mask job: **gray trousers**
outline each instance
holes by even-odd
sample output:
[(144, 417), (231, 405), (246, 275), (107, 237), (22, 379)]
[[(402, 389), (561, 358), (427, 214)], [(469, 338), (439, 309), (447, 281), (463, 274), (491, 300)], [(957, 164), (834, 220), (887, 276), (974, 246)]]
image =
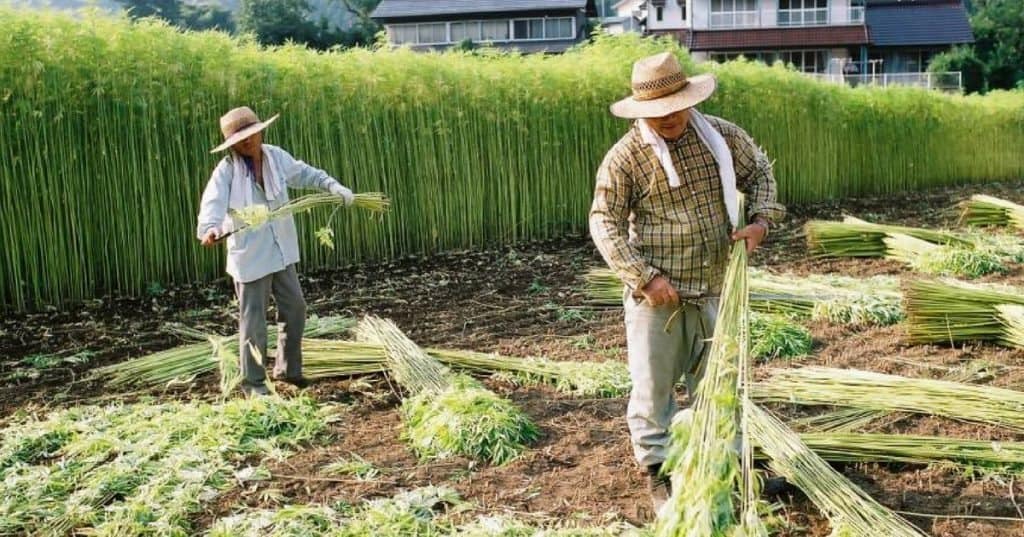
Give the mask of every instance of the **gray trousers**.
[(686, 387), (691, 401), (705, 368), (705, 358), (710, 349), (718, 307), (718, 299), (704, 299), (698, 303), (688, 302), (681, 305), (682, 310), (675, 314), (679, 306), (652, 307), (645, 301), (638, 303), (627, 288), (624, 300), (628, 363), (633, 386), (627, 409), (627, 419), (635, 457), (640, 464), (645, 466), (661, 463), (665, 460), (670, 437), (668, 429), (676, 411), (675, 386), (681, 377), (685, 377)]
[(267, 358), (267, 311), (272, 293), (277, 306), (278, 340), (274, 375), (295, 378), (301, 377), (302, 365), (301, 345), (306, 315), (306, 306), (294, 263), (285, 269), (251, 282), (234, 282), (239, 305), (240, 366), (244, 384), (251, 386), (264, 386), (266, 374), (262, 363), (257, 359), (250, 346), (255, 347), (260, 357)]

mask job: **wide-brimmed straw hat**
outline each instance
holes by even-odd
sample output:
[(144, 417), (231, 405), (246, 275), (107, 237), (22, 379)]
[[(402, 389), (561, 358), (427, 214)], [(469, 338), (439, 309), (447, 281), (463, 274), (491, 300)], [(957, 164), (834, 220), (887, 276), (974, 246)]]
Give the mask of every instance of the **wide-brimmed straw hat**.
[(243, 106), (231, 110), (220, 118), (220, 127), (225, 139), (223, 143), (212, 149), (211, 154), (223, 151), (254, 134), (265, 129), (278, 118), (279, 114), (272, 117), (265, 121), (261, 121), (255, 113), (248, 107)]
[(687, 77), (677, 58), (672, 53), (666, 52), (638, 60), (634, 64), (631, 83), (632, 87), (632, 95), (613, 104), (610, 108), (612, 114), (619, 117), (632, 119), (661, 117), (694, 106), (710, 97), (715, 90), (716, 82), (712, 75), (706, 74)]

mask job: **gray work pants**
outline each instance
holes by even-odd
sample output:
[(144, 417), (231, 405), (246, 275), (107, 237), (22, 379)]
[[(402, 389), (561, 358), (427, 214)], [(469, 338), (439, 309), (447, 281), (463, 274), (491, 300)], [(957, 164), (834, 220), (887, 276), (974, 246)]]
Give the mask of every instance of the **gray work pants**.
[(265, 371), (262, 363), (258, 361), (250, 343), (264, 360), (267, 356), (267, 311), (271, 294), (273, 294), (277, 307), (278, 339), (274, 375), (290, 378), (301, 377), (302, 367), (301, 344), (306, 316), (306, 306), (294, 263), (285, 269), (251, 282), (234, 282), (239, 305), (240, 366), (244, 384), (248, 386), (262, 386), (265, 382)]
[(630, 431), (635, 458), (642, 465), (647, 466), (664, 462), (670, 438), (668, 428), (677, 409), (675, 398), (675, 386), (681, 377), (685, 377), (686, 386), (691, 402), (705, 367), (705, 358), (710, 349), (718, 307), (718, 298), (685, 303), (681, 305), (682, 310), (672, 318), (679, 306), (652, 307), (646, 301), (638, 302), (627, 289), (624, 298), (624, 304), (628, 362), (632, 383), (632, 389), (627, 409), (627, 421)]

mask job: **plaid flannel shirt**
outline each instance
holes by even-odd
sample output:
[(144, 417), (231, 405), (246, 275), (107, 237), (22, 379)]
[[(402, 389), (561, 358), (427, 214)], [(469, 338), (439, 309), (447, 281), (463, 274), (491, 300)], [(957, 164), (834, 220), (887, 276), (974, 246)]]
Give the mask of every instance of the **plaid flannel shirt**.
[[(598, 172), (594, 198), (589, 220), (591, 235), (606, 262), (635, 293), (657, 275), (664, 275), (682, 294), (711, 295), (720, 293), (728, 260), (731, 226), (725, 205), (718, 167), (712, 152), (699, 138), (691, 124), (680, 139), (666, 142), (682, 186), (672, 189), (652, 148), (643, 142), (635, 123), (627, 134), (608, 152)], [(744, 130), (723, 119), (706, 115), (709, 122), (725, 139), (733, 157), (738, 190), (746, 195), (746, 213), (750, 223), (758, 216), (775, 223), (785, 217), (785, 209), (776, 200), (776, 185), (768, 159)]]

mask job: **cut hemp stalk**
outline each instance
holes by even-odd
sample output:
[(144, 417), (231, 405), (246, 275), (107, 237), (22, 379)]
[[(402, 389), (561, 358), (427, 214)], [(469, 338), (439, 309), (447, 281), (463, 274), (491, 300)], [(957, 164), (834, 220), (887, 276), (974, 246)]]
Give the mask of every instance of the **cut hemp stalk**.
[(968, 200), (962, 203), (961, 221), (969, 225), (980, 226), (1011, 226), (1019, 230), (1024, 230), (1024, 206), (1002, 199), (986, 195), (974, 195)]
[(502, 465), (516, 458), (540, 434), (529, 418), (510, 402), (489, 391), (468, 376), (456, 375), (413, 343), (392, 322), (368, 315), (357, 325), (356, 334), (361, 341), (382, 345), (385, 349), (385, 360), (393, 377), (410, 395), (403, 400), (401, 411), (405, 428), (402, 434), (421, 458), (444, 458), (459, 455)]
[(994, 341), (1013, 346), (1019, 345), (1020, 341), (1013, 328), (1016, 324), (1012, 309), (1007, 311), (1000, 311), (999, 306), (1012, 305), (1024, 305), (1024, 290), (1008, 286), (991, 284), (974, 284), (948, 279), (934, 280), (918, 280), (910, 283), (905, 294), (905, 306), (907, 313), (907, 334), (913, 343), (935, 343), (983, 340)]

